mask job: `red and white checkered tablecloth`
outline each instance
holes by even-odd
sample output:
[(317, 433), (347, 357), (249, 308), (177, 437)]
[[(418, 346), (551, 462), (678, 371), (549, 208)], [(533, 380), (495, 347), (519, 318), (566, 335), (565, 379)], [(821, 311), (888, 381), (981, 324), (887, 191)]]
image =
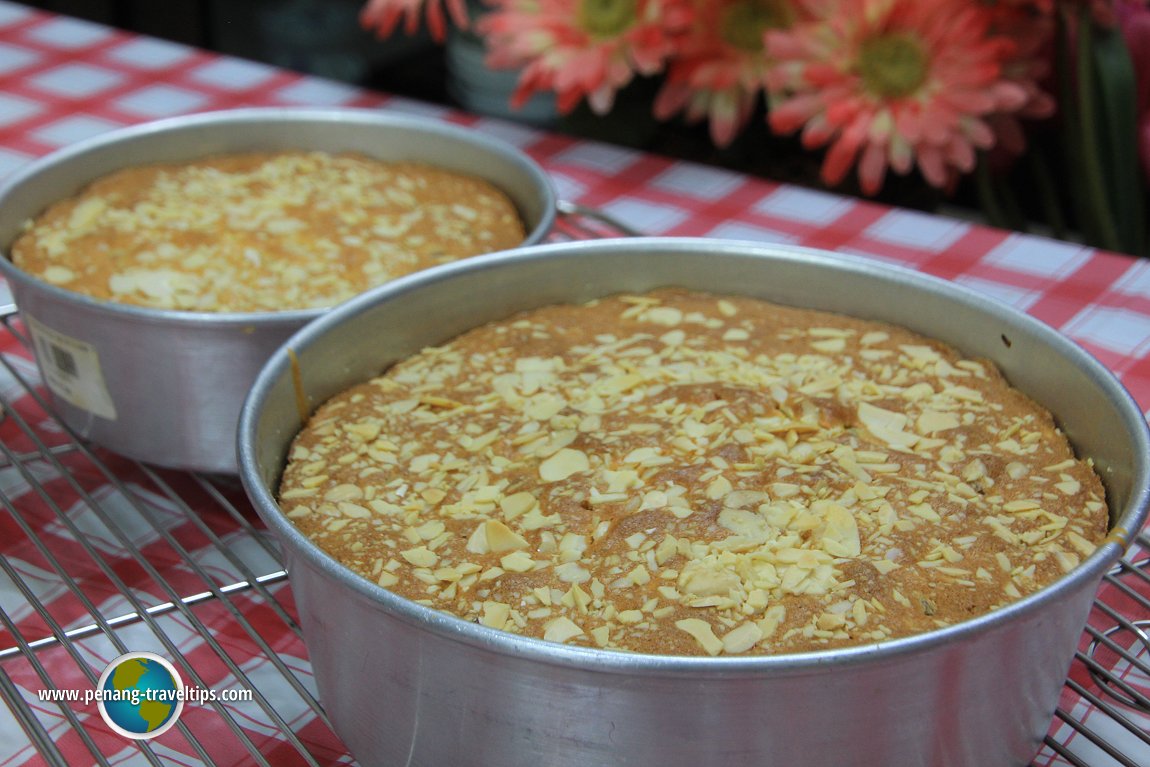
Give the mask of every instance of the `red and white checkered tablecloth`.
[[(793, 243), (905, 265), (970, 286), (1046, 321), (1093, 353), (1123, 381), (1145, 411), (1150, 409), (1150, 262), (1056, 241), (810, 190), (624, 148), (575, 139), (132, 34), (0, 0), (0, 178), (47, 152), (113, 128), (167, 116), (245, 106), (350, 106), (411, 113), (467, 125), (516, 145), (545, 167), (563, 199), (601, 210), (645, 233)], [(64, 627), (91, 624), (93, 616), (132, 613), (125, 589), (159, 603), (203, 592), (205, 578), (228, 584), (276, 569), (275, 559), (251, 533), (254, 520), (238, 487), (210, 488), (194, 478), (170, 472), (153, 475), (125, 460), (98, 450), (95, 463), (80, 451), (63, 451), (57, 463), (34, 460), (17, 468), (14, 457), (64, 444), (68, 438), (18, 382), (21, 376), (35, 386), (38, 376), (27, 352), (10, 333), (0, 339), (0, 393), (10, 412), (0, 427), (6, 460), (0, 463), (0, 562), (0, 673), (0, 681), (32, 700), (46, 673), (59, 686), (92, 687), (82, 664), (98, 672), (122, 650), (98, 635), (34, 654), (44, 669), (11, 648)], [(319, 763), (347, 763), (350, 758), (299, 690), (285, 689), (284, 668), (311, 679), (287, 584), (279, 581), (224, 601), (206, 599), (190, 614), (172, 611), (154, 619), (167, 641), (157, 644), (155, 626), (140, 622), (117, 631), (127, 647), (183, 656), (206, 687), (235, 684), (237, 669), (266, 695), (282, 722), (269, 725), (265, 710), (237, 704), (226, 709), (252, 745), (237, 753), (200, 734), (193, 745), (174, 730), (153, 742), (153, 753), (167, 764), (249, 764), (259, 751), (270, 764), (302, 763), (299, 744), (285, 743), (284, 730), (292, 732)], [(32, 703), (46, 733), (67, 762), (94, 763), (93, 748), (114, 764), (133, 763), (141, 754), (134, 745), (109, 731), (92, 709), (72, 708), (73, 722), (56, 704)], [(14, 712), (0, 709), (0, 766), (42, 763), (42, 752)], [(1139, 586), (1142, 601), (1105, 585), (1103, 596), (1120, 610), (1150, 622), (1150, 589)], [(184, 713), (186, 726), (198, 734), (225, 727), (219, 712), (203, 707)], [(1067, 688), (1060, 707), (1079, 720), (1098, 721), (1095, 703)], [(1119, 763), (1094, 745), (1075, 750), (1092, 767)], [(1150, 684), (1144, 669), (1132, 668), (1122, 676), (1145, 693)], [(1077, 738), (1056, 718), (1051, 737), (1070, 744)], [(1124, 747), (1150, 765), (1150, 746), (1136, 743)], [(1035, 764), (1066, 764), (1046, 746)], [(1131, 708), (1123, 711), (1150, 732), (1150, 716)], [(80, 587), (84, 599), (60, 582), (61, 567)], [(120, 554), (130, 548), (145, 553), (147, 566)], [(113, 530), (103, 514), (118, 514), (129, 520)], [(48, 618), (30, 606), (32, 598), (52, 607)], [(1128, 732), (1107, 732), (1103, 739), (1130, 740)], [(1100, 632), (1114, 624), (1095, 615)]]

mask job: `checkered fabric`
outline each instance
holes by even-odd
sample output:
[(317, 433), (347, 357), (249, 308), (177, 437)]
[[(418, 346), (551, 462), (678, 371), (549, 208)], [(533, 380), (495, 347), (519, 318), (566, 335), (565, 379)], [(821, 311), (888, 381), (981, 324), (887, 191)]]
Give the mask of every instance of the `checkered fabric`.
[[(97, 449), (77, 448), (36, 397), (39, 377), (15, 322), (0, 337), (0, 393), (8, 413), (0, 425), (0, 617), (0, 692), (26, 700), (48, 743), (14, 711), (0, 710), (0, 765), (30, 765), (55, 756), (74, 764), (96, 763), (95, 752), (113, 764), (133, 764), (143, 758), (140, 748), (108, 730), (94, 710), (36, 701), (35, 691), (46, 685), (91, 689), (101, 668), (128, 647), (179, 659), (185, 680), (220, 689), (243, 680), (261, 693), (256, 701), (186, 711), (179, 728), (152, 742), (149, 755), (170, 764), (308, 763), (336, 764), (351, 761), (317, 706), (288, 583), (275, 575), (280, 564), (239, 488), (172, 472), (155, 472)], [(958, 282), (1029, 313), (1087, 348), (1121, 379), (1145, 411), (1150, 408), (1150, 262), (1056, 241), (815, 191), (403, 99), (38, 11), (0, 0), (0, 178), (54, 149), (112, 129), (161, 117), (244, 106), (339, 106), (375, 108), (467, 125), (520, 147), (549, 173), (562, 199), (598, 209), (644, 233), (799, 244), (902, 265)], [(1150, 695), (1149, 646), (1134, 630), (1150, 625), (1150, 582), (1112, 579), (1105, 583), (1080, 649), (1144, 697)], [(1099, 706), (1115, 706), (1139, 728), (1150, 733), (1150, 715), (1101, 691), (1085, 663), (1077, 663), (1063, 695), (1059, 711), (1102, 730), (1101, 739), (1136, 764), (1150, 764), (1150, 737), (1141, 741)], [(1091, 767), (1123, 763), (1058, 717), (1049, 735), (1061, 748), (1043, 747), (1034, 764), (1070, 765), (1062, 749)], [(27, 644), (72, 628), (82, 630), (72, 640), (31, 647)], [(189, 608), (163, 608), (190, 595), (204, 595)], [(1130, 650), (1135, 659), (1114, 653), (1099, 636)], [(100, 621), (137, 614), (121, 628)], [(248, 584), (221, 599), (221, 584)], [(1115, 615), (1143, 621), (1120, 630)], [(1136, 547), (1131, 562), (1149, 556)]]

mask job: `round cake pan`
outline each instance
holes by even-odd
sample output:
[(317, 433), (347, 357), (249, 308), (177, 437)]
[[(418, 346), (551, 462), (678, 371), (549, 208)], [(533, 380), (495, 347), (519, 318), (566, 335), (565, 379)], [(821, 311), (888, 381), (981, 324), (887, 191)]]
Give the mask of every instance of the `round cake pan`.
[[(1150, 494), (1150, 436), (1140, 410), (1113, 376), (1082, 349), (1039, 321), (953, 284), (883, 264), (799, 249), (704, 240), (627, 239), (531, 247), (440, 267), (398, 280), (348, 302), (289, 339), (262, 371), (240, 417), (239, 447), (242, 481), (256, 508), (281, 543), (321, 701), (339, 735), (363, 764), (449, 765), (885, 765), (945, 767), (1026, 764), (1042, 744), (1099, 581), (1145, 522)], [(1097, 551), (1059, 581), (1015, 603), (959, 625), (897, 640), (833, 651), (754, 657), (672, 657), (570, 647), (496, 631), (417, 605), (353, 574), (302, 536), (276, 505), (275, 492), (290, 442), (302, 424), (290, 354), (297, 354), (302, 390), (312, 407), (345, 388), (379, 373), (391, 363), (485, 322), (538, 306), (671, 285), (739, 295), (896, 323), (996, 362), (1013, 383), (1052, 411), (1081, 456), (1092, 458), (1105, 483), (1112, 515), (1110, 535)]]
[(59, 417), (77, 434), (130, 457), (167, 467), (235, 474), (235, 428), (241, 404), (266, 357), (291, 334), (322, 313), (320, 309), (257, 313), (204, 313), (160, 310), (101, 301), (50, 285), (19, 270), (10, 262), (9, 249), (27, 222), (53, 203), (76, 193), (94, 179), (124, 167), (155, 162), (177, 162), (219, 153), (297, 149), (360, 153), (389, 161), (421, 162), (487, 179), (509, 195), (518, 209), (527, 231), (526, 246), (543, 240), (554, 224), (556, 201), (550, 180), (540, 167), (516, 148), (456, 125), (370, 110), (253, 108), (213, 112), (162, 120), (113, 131), (64, 148), (29, 164), (0, 187), (0, 272), (10, 282), (16, 303), (30, 331), (37, 360)]

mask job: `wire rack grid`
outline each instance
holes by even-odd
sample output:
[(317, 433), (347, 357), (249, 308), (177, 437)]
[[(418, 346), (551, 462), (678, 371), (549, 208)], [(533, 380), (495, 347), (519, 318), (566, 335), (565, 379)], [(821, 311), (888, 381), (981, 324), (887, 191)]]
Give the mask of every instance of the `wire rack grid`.
[[(234, 478), (161, 470), (126, 459), (80, 441), (55, 418), (42, 390), (18, 315), (10, 307), (0, 331), (0, 637), (0, 764), (303, 765), (352, 764), (353, 760), (330, 727), (315, 693), (290, 588), (276, 548)], [(1034, 761), (1034, 766), (1145, 767), (1150, 761), (1150, 540), (1142, 533), (1126, 558), (1106, 577), (1086, 627), (1049, 732)], [(130, 741), (110, 731), (92, 704), (45, 701), (45, 691), (94, 689), (107, 663), (128, 651), (150, 651), (172, 660), (186, 684), (217, 693), (218, 698), (185, 708), (173, 731), (153, 741)], [(563, 204), (554, 239), (584, 239), (634, 232), (594, 211)]]

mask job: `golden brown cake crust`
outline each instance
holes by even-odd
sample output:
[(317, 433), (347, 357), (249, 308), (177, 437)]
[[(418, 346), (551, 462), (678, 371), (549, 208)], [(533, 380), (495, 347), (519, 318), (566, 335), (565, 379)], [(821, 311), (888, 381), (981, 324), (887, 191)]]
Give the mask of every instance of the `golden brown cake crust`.
[(416, 163), (387, 163), (360, 155), (311, 152), (225, 154), (183, 164), (139, 166), (118, 171), (94, 182), (80, 194), (49, 207), (14, 244), (11, 257), (18, 267), (57, 286), (106, 300), (165, 309), (242, 312), (328, 307), (392, 278), (451, 260), (519, 246), (526, 232), (512, 201), (499, 189), (480, 179)]
[(1077, 564), (1107, 533), (1103, 486), (1089, 464), (1077, 460), (1048, 413), (1006, 383), (992, 365), (893, 326), (743, 299), (666, 289), (642, 296), (614, 296), (583, 306), (552, 306), (485, 326), (422, 353), (323, 404), (294, 442), (279, 491), (280, 506), (301, 530), (358, 574), (422, 604), (509, 631), (573, 644), (666, 654), (729, 654), (807, 651), (880, 641), (952, 624), (996, 608), (1049, 583)]

